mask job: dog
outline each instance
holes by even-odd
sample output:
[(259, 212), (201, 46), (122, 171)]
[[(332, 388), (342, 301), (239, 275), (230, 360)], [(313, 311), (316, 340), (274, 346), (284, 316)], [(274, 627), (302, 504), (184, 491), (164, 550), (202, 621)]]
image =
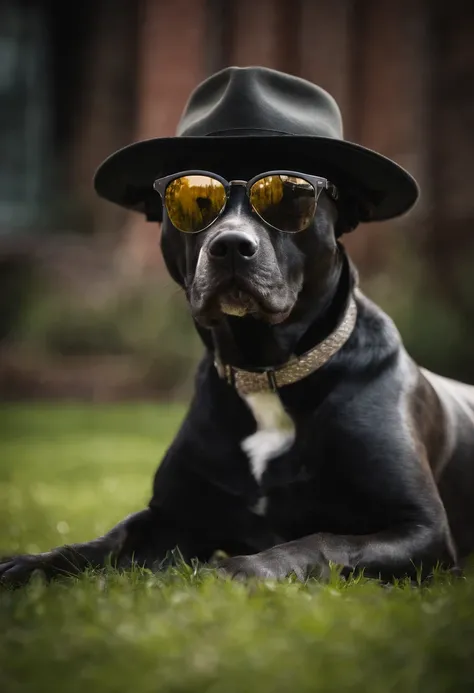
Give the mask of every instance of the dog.
[[(154, 184), (144, 185), (143, 156), (139, 154), (141, 177), (131, 196), (113, 200), (146, 213), (152, 221), (162, 214), (161, 246), (168, 272), (185, 293), (193, 319), (204, 346), (190, 409), (155, 475), (150, 506), (130, 516), (105, 535), (90, 542), (62, 547), (39, 555), (15, 556), (0, 563), (0, 577), (5, 584), (22, 584), (38, 568), (49, 578), (105, 566), (110, 559), (121, 569), (134, 563), (159, 571), (176, 546), (185, 561), (209, 562), (217, 550), (228, 555), (217, 564), (218, 574), (237, 579), (327, 578), (332, 562), (346, 574), (356, 571), (384, 580), (430, 575), (436, 566), (460, 567), (474, 550), (474, 388), (420, 369), (407, 353), (393, 321), (358, 289), (357, 273), (340, 238), (368, 213), (361, 201), (361, 184), (353, 199), (342, 175), (335, 175), (339, 190), (313, 175), (324, 176), (334, 162), (317, 171), (307, 151), (263, 147), (260, 134), (247, 136), (251, 141), (246, 152), (238, 135), (228, 136), (229, 151), (206, 153), (206, 169), (197, 169), (203, 145), (193, 133), (184, 136), (180, 151), (195, 147), (185, 170), (182, 158), (162, 169)], [(276, 85), (282, 81), (280, 95), (287, 106), (300, 88), (317, 96), (320, 110), (322, 90), (297, 78), (261, 68), (229, 68), (201, 85), (194, 96), (208, 99), (214, 82), (216, 103), (229, 98), (235, 118), (232, 82), (249, 83), (249, 95), (270, 85), (274, 102)], [(372, 195), (372, 219), (395, 210), (394, 198)], [(202, 194), (194, 194), (195, 206), (191, 215), (181, 188), (183, 180), (202, 187)], [(414, 189), (406, 185), (385, 185), (397, 190), (399, 208), (413, 204)], [(106, 161), (106, 178), (96, 177), (98, 192), (111, 199), (110, 170)], [(192, 98), (183, 119), (194, 128)], [(282, 203), (281, 180), (289, 200), (290, 209)], [(307, 225), (297, 232), (288, 232), (289, 225), (303, 224)], [(209, 120), (209, 108), (194, 111)], [(136, 156), (137, 144), (125, 154)], [(310, 203), (315, 209), (304, 217)], [(265, 199), (265, 184), (272, 189)]]

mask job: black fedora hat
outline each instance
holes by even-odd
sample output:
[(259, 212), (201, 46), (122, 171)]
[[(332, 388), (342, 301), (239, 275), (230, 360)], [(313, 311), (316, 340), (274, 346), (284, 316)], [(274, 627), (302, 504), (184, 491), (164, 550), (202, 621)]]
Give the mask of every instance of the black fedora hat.
[(213, 75), (197, 86), (189, 98), (178, 126), (176, 137), (156, 138), (134, 143), (112, 154), (98, 167), (94, 182), (97, 193), (106, 199), (129, 209), (146, 214), (149, 220), (161, 220), (161, 202), (153, 187), (154, 180), (162, 175), (180, 170), (196, 168), (206, 169), (206, 161), (216, 161), (216, 154), (224, 161), (252, 159), (263, 161), (270, 153), (274, 162), (280, 156), (282, 165), (294, 167), (301, 162), (303, 172), (324, 175), (337, 185), (342, 193), (341, 199), (355, 202), (357, 211), (351, 227), (362, 221), (386, 220), (401, 215), (412, 207), (418, 196), (418, 187), (412, 176), (393, 161), (371, 150), (343, 139), (341, 114), (335, 100), (323, 89), (301, 78), (262, 67), (229, 67)]

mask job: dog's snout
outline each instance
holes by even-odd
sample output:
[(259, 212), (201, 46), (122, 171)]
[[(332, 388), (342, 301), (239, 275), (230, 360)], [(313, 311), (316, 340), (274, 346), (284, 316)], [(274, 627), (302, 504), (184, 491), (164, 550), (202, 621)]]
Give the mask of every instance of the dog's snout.
[(215, 237), (209, 245), (208, 252), (209, 256), (213, 259), (222, 260), (228, 260), (234, 258), (247, 260), (252, 258), (256, 255), (258, 248), (258, 243), (257, 239), (247, 234), (237, 231), (224, 231)]

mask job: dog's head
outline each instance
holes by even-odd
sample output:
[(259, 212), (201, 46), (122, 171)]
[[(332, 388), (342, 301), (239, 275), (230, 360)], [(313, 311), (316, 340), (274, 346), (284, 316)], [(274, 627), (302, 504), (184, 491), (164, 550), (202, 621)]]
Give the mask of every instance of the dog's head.
[[(323, 192), (319, 199), (315, 216), (308, 228), (301, 232), (292, 234), (276, 230), (266, 224), (252, 210), (243, 187), (234, 186), (224, 212), (206, 231), (195, 234), (184, 234), (175, 228), (165, 213), (163, 221), (161, 246), (167, 267), (172, 277), (184, 288), (194, 319), (203, 327), (210, 327), (226, 315), (255, 317), (270, 324), (278, 324), (286, 321), (302, 300), (317, 302), (326, 290), (334, 269), (338, 248), (334, 229), (337, 212), (333, 201)], [(269, 168), (225, 171), (213, 169), (228, 179), (249, 179), (255, 174)]]

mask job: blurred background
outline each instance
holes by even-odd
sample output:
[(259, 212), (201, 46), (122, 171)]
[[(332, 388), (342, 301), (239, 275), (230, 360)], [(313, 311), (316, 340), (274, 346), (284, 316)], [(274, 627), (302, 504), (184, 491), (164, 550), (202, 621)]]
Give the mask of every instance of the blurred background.
[(201, 350), (182, 296), (166, 274), (159, 250), (159, 228), (96, 197), (91, 182), (97, 165), (114, 150), (138, 139), (172, 135), (190, 91), (209, 74), (228, 65), (264, 65), (299, 75), (323, 86), (337, 99), (343, 113), (346, 137), (395, 159), (413, 173), (422, 188), (422, 199), (410, 214), (391, 223), (360, 226), (345, 242), (360, 270), (363, 289), (393, 316), (412, 355), (429, 368), (474, 383), (474, 203), (472, 163), (474, 159), (474, 2), (470, 0), (252, 0), (98, 0), (73, 4), (51, 0), (0, 0), (0, 399), (61, 398), (106, 401), (155, 398), (184, 399), (190, 394), (194, 366)]

